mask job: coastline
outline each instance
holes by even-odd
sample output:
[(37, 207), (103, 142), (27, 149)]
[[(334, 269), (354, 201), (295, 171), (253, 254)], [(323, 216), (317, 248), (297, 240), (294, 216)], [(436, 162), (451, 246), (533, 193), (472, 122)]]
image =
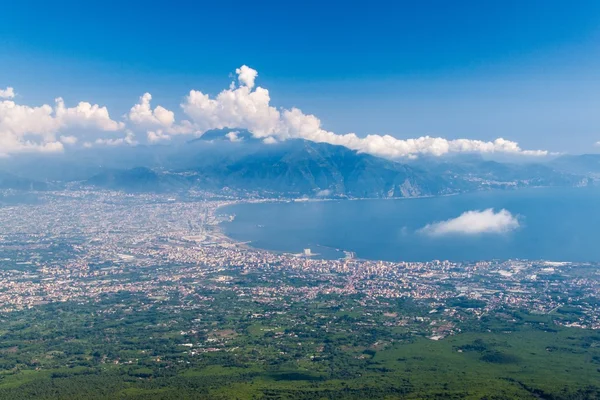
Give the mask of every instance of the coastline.
[[(499, 254), (498, 250), (481, 251), (467, 252), (462, 257), (453, 250), (449, 252), (443, 250), (433, 251), (431, 255), (423, 257), (423, 250), (419, 250), (415, 254), (411, 249), (409, 244), (412, 239), (417, 244), (414, 238), (401, 242), (405, 250), (397, 250), (404, 253), (399, 255), (393, 253), (393, 249), (387, 245), (392, 251), (386, 250), (380, 255), (373, 256), (378, 253), (370, 250), (371, 254), (366, 257), (360, 253), (361, 249), (357, 247), (351, 248), (344, 248), (344, 242), (323, 244), (318, 238), (304, 237), (305, 244), (300, 239), (290, 247), (280, 243), (276, 245), (279, 249), (257, 246), (252, 242), (257, 235), (242, 236), (238, 239), (230, 236), (224, 223), (228, 221), (222, 216), (235, 214), (227, 207), (248, 204), (275, 203), (317, 203), (347, 200), (354, 201), (429, 199), (453, 197), (465, 197), (467, 200), (463, 204), (462, 200), (452, 201), (453, 204), (461, 204), (465, 207), (456, 208), (456, 217), (466, 210), (477, 209), (498, 208), (503, 207), (502, 203), (498, 204), (496, 194), (504, 194), (506, 199), (511, 199), (513, 194), (524, 193), (524, 197), (517, 195), (516, 199), (523, 198), (530, 210), (539, 196), (540, 191), (546, 190), (553, 191), (561, 188), (541, 187), (524, 188), (510, 191), (498, 189), (430, 196), (390, 198), (310, 198), (290, 199), (273, 198), (249, 199), (239, 198), (224, 202), (213, 208), (211, 213), (218, 222), (213, 225), (214, 232), (222, 239), (231, 244), (245, 248), (280, 254), (297, 255), (304, 248), (312, 248), (314, 253), (325, 253), (311, 255), (310, 258), (327, 260), (344, 259), (344, 251), (355, 253), (353, 259), (371, 261), (396, 262), (425, 262), (437, 260), (460, 261), (466, 262), (492, 260), (549, 260), (561, 262), (595, 263), (599, 261), (592, 250), (565, 247), (565, 251), (560, 250), (561, 246), (567, 246), (563, 241), (560, 246), (548, 247), (541, 247), (532, 251), (520, 249), (515, 245), (515, 240), (523, 240), (522, 232), (517, 235), (522, 239), (514, 239), (510, 245), (507, 241), (506, 254)], [(446, 219), (434, 214), (426, 224)], [(581, 198), (579, 188), (573, 188), (574, 199)], [(524, 225), (523, 229), (527, 228), (529, 236), (537, 234), (531, 229), (531, 225)], [(529, 218), (529, 213), (526, 209), (522, 214), (517, 206), (516, 212)], [(421, 246), (429, 245), (421, 239), (417, 239)], [(316, 251), (316, 246), (328, 250), (324, 252)], [(532, 209), (531, 218), (539, 217)], [(406, 208), (410, 210), (420, 206), (413, 205)], [(408, 228), (410, 233), (417, 228), (413, 226)], [(555, 235), (548, 240), (556, 240), (560, 237)], [(279, 232), (280, 238), (286, 232)], [(552, 197), (542, 194), (543, 198)], [(500, 236), (499, 239), (504, 240), (505, 236)], [(263, 224), (257, 219), (256, 224)], [(474, 200), (467, 199), (473, 195)], [(250, 239), (245, 242), (241, 239)], [(480, 199), (479, 194), (484, 194)], [(271, 222), (270, 228), (274, 229)], [(401, 205), (401, 209), (407, 209)], [(488, 240), (493, 236), (487, 236)], [(437, 246), (434, 242), (431, 246)], [(553, 247), (557, 251), (552, 251)], [(403, 259), (402, 255), (407, 255)], [(511, 210), (515, 210), (509, 206)]]

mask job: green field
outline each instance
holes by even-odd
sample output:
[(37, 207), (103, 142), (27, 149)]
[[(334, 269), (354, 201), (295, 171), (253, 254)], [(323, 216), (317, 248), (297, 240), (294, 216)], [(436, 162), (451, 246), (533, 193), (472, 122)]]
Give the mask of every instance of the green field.
[[(343, 306), (328, 307), (329, 299), (323, 299), (310, 306), (295, 305), (286, 312), (263, 318), (256, 317), (257, 312), (265, 313), (278, 307), (235, 301), (225, 297), (205, 310), (172, 313), (157, 307), (132, 313), (130, 307), (141, 307), (140, 299), (126, 297), (131, 306), (124, 307), (116, 300), (93, 306), (69, 304), (50, 305), (3, 317), (0, 335), (0, 399), (270, 399), (447, 399), (592, 399), (600, 397), (600, 332), (553, 325), (554, 315), (532, 315), (522, 312), (464, 321), (462, 332), (434, 341), (423, 335), (422, 322), (383, 326), (387, 320), (397, 318), (391, 311), (411, 313), (419, 310), (397, 303), (352, 308), (352, 313), (343, 312)], [(336, 325), (326, 326), (321, 322), (335, 317)], [(193, 326), (197, 333), (182, 335)], [(112, 311), (98, 314), (97, 309)], [(185, 342), (205, 343), (197, 346)]]

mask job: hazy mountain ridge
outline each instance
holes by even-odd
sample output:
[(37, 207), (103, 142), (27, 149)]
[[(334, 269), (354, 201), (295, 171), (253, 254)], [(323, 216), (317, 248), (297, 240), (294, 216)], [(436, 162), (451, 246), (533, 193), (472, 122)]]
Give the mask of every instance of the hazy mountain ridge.
[(582, 155), (565, 155), (554, 160), (549, 164), (555, 169), (569, 173), (587, 175), (600, 180), (600, 154), (584, 154)]
[(188, 182), (184, 179), (175, 175), (158, 172), (145, 167), (138, 167), (130, 169), (106, 171), (96, 175), (87, 180), (85, 184), (107, 189), (122, 190), (132, 192), (167, 192), (182, 189), (189, 187)]
[(0, 171), (0, 189), (7, 189), (29, 191), (39, 191), (46, 190), (51, 186), (45, 182), (42, 182), (17, 176), (11, 173), (3, 172)]
[(479, 185), (483, 188), (498, 188), (544, 186), (579, 186), (591, 184), (591, 174), (577, 174), (555, 168), (550, 164), (532, 163), (522, 164), (498, 162), (471, 156), (464, 159), (455, 159), (451, 161), (426, 159), (415, 163), (430, 173), (444, 178), (449, 181), (458, 183)]
[(133, 191), (163, 191), (191, 188), (218, 190), (225, 187), (237, 190), (279, 194), (287, 196), (305, 196), (396, 197), (406, 197), (441, 194), (447, 191), (445, 182), (418, 169), (365, 154), (360, 154), (346, 148), (303, 141), (290, 141), (279, 145), (261, 146), (256, 152), (221, 159), (217, 162), (206, 163), (206, 160), (199, 160), (186, 167), (180, 166), (175, 169), (151, 169), (143, 167), (122, 170), (114, 169), (104, 171), (85, 181), (85, 184), (103, 188)]
[(0, 165), (0, 170), (10, 171), (0, 175), (0, 189), (41, 190), (58, 187), (66, 182), (72, 187), (92, 187), (133, 192), (174, 192), (195, 189), (219, 191), (225, 188), (239, 192), (292, 197), (409, 197), (448, 194), (495, 188), (500, 189), (537, 186), (582, 186), (596, 183), (600, 172), (600, 155), (564, 156), (545, 163), (510, 163), (487, 160), (477, 155), (462, 155), (450, 157), (426, 157), (398, 162), (354, 151), (345, 147), (296, 139), (267, 145), (246, 131), (225, 129), (209, 132), (197, 139), (158, 146), (123, 147), (32, 159), (25, 157)]

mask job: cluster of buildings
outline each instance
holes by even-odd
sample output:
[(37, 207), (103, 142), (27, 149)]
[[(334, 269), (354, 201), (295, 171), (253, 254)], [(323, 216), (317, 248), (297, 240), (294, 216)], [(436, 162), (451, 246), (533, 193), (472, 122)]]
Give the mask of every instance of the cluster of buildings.
[[(411, 299), (426, 307), (427, 311), (421, 318), (437, 318), (430, 325), (431, 338), (439, 339), (456, 331), (456, 323), (465, 318), (480, 318), (491, 313), (503, 313), (512, 309), (557, 316), (556, 324), (596, 329), (600, 327), (600, 273), (597, 265), (516, 260), (463, 263), (444, 261), (416, 262), (385, 262), (349, 258), (330, 260), (311, 258), (309, 253), (298, 255), (277, 253), (255, 249), (233, 241), (222, 234), (219, 225), (228, 219), (220, 208), (236, 201), (232, 199), (197, 197), (174, 198), (158, 195), (129, 195), (113, 192), (82, 192), (70, 191), (45, 194), (37, 204), (22, 204), (0, 207), (0, 313), (35, 307), (52, 302), (94, 302), (119, 293), (135, 293), (155, 302), (176, 299), (182, 310), (198, 302), (211, 303), (215, 293), (224, 292), (265, 305), (284, 302), (309, 302), (317, 298), (353, 298), (361, 305), (396, 299)], [(558, 312), (566, 307), (578, 309), (573, 315)], [(392, 323), (402, 324), (403, 315)]]

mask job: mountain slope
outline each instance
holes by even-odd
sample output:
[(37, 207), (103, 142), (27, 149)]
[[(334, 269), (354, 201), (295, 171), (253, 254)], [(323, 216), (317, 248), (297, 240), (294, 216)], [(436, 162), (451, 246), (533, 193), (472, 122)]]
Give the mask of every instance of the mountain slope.
[[(298, 140), (292, 140), (273, 145), (246, 146), (238, 151), (234, 148), (224, 151), (220, 146), (214, 147), (204, 144), (189, 143), (196, 153), (187, 148), (183, 151), (183, 156), (171, 159), (167, 157), (163, 164), (172, 168), (153, 169), (145, 167), (126, 169), (108, 169), (87, 180), (86, 184), (113, 190), (161, 192), (191, 188), (218, 190), (225, 188), (241, 191), (248, 191), (274, 195), (297, 196), (315, 196), (320, 195), (362, 197), (407, 197), (438, 194), (452, 192), (444, 180), (430, 175), (422, 170), (365, 154), (360, 154), (344, 147)], [(226, 145), (236, 146), (237, 142)]]
[(201, 170), (200, 174), (226, 186), (241, 189), (283, 193), (293, 195), (315, 195), (321, 193), (340, 196), (365, 197), (400, 197), (438, 194), (444, 191), (445, 186), (443, 181), (417, 169), (366, 154), (360, 154), (344, 147), (298, 140), (293, 140), (277, 145), (268, 146), (255, 153), (247, 155), (228, 163)]
[(361, 197), (408, 197), (447, 194), (486, 189), (497, 189), (539, 186), (581, 186), (595, 183), (600, 175), (600, 155), (562, 157), (547, 163), (503, 163), (487, 160), (477, 155), (459, 155), (440, 157), (421, 157), (401, 163), (354, 151), (344, 147), (295, 139), (268, 145), (246, 131), (224, 129), (209, 132), (197, 139), (176, 141), (167, 145), (143, 146), (126, 146), (113, 149), (100, 148), (38, 158), (20, 158), (0, 163), (4, 171), (18, 171), (23, 180), (0, 176), (0, 188), (42, 189), (31, 182), (42, 181), (51, 182), (61, 178), (72, 186), (80, 182), (83, 186), (135, 192), (165, 192), (191, 189), (217, 191), (224, 190), (275, 196), (298, 197), (304, 196)]
[(584, 154), (582, 155), (567, 155), (559, 157), (551, 162), (552, 167), (565, 172), (590, 176), (600, 178), (600, 154)]
[(434, 175), (443, 177), (448, 181), (465, 190), (475, 189), (544, 186), (577, 186), (588, 183), (585, 176), (558, 170), (551, 165), (536, 163), (521, 164), (511, 163), (503, 163), (483, 159), (479, 157), (469, 156), (471, 157), (455, 157), (449, 161), (442, 159), (429, 159), (421, 160), (414, 164)]
[(20, 177), (13, 174), (0, 171), (0, 189), (27, 190), (33, 190), (37, 191), (46, 190), (50, 187), (47, 183)]
[(121, 170), (110, 170), (102, 172), (92, 177), (85, 182), (86, 184), (106, 189), (127, 191), (128, 192), (168, 192), (189, 187), (189, 185), (182, 177), (156, 172), (150, 169), (143, 167)]

